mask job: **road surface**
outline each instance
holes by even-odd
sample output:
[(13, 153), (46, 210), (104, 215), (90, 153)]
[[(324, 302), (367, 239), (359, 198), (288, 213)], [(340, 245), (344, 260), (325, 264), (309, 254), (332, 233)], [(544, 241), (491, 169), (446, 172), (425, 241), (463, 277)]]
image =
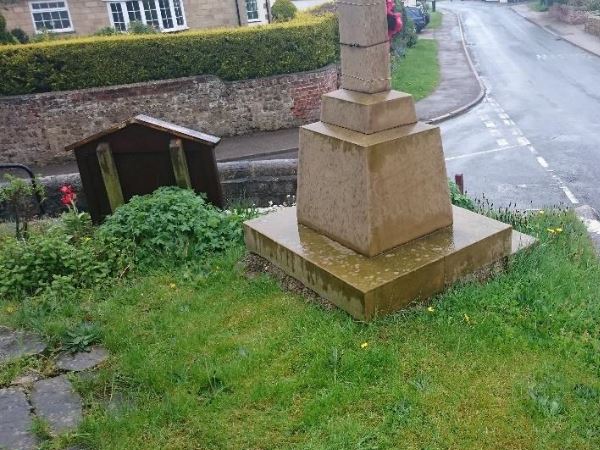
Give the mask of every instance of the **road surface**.
[(522, 18), (505, 5), (474, 2), (442, 2), (439, 6), (458, 12), (463, 19), (468, 47), (489, 94), (483, 103), (466, 114), (441, 124), (449, 177), (459, 173), (464, 173), (467, 191), (478, 198), (484, 194), (498, 205), (518, 204), (522, 208), (563, 204), (570, 205), (589, 204), (600, 211), (600, 58), (557, 38)]
[(331, 0), (294, 0), (293, 2), (299, 10), (305, 10), (326, 3), (333, 1)]

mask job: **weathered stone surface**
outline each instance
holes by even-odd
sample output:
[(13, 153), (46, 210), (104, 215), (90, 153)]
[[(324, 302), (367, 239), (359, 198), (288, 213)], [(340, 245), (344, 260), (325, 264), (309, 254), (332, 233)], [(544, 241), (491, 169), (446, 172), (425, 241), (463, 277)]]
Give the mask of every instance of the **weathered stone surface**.
[(30, 412), (30, 406), (23, 391), (15, 388), (0, 389), (0, 448), (10, 450), (25, 450), (37, 448), (35, 436), (31, 432), (32, 418)]
[[(425, 299), (441, 291), (447, 286), (467, 275), (511, 255), (513, 243), (511, 226), (453, 206), (453, 225), (373, 257), (366, 257), (304, 226), (297, 223), (295, 208), (285, 208), (245, 223), (245, 239), (248, 249), (273, 263), (308, 287), (360, 320), (369, 320), (379, 315), (399, 310), (417, 299)], [(518, 240), (524, 245), (530, 245), (533, 241)]]
[(298, 170), (298, 190), (297, 201), (299, 222), (316, 230), (352, 249), (367, 256), (372, 256), (450, 225), (452, 218), (445, 165), (439, 128), (421, 123), (396, 128), (368, 135), (319, 122), (301, 128)]
[(5, 362), (22, 357), (38, 354), (44, 351), (47, 346), (37, 334), (29, 332), (16, 330), (12, 330), (6, 327), (0, 327), (0, 363)]
[(14, 379), (11, 383), (12, 386), (19, 386), (28, 389), (32, 387), (35, 382), (39, 381), (42, 377), (42, 375), (36, 372), (29, 372)]
[(57, 358), (56, 365), (60, 370), (75, 371), (82, 371), (93, 368), (105, 361), (109, 355), (105, 349), (99, 346), (94, 346), (87, 352), (79, 352), (74, 354), (64, 353)]
[(385, 2), (381, 1), (365, 0), (355, 0), (346, 2), (339, 2), (337, 6), (340, 34), (340, 42), (344, 44), (364, 47), (379, 44), (388, 40), (387, 32), (388, 28)]
[(80, 396), (74, 391), (73, 387), (65, 375), (39, 381), (34, 384), (31, 394), (31, 402), (37, 416), (48, 423), (52, 432), (58, 434), (75, 430), (82, 419), (82, 404)]
[(369, 94), (341, 89), (326, 94), (322, 97), (321, 116), (322, 122), (338, 126), (366, 134), (371, 134), (397, 127), (415, 123), (417, 120), (414, 101), (411, 95), (397, 91), (389, 91), (373, 94)]
[(389, 90), (391, 85), (390, 78), (390, 55), (389, 44), (387, 41), (381, 44), (369, 47), (354, 47), (346, 45), (342, 45), (340, 49), (341, 57), (341, 86), (345, 89), (361, 92), (370, 93), (374, 93), (383, 92)]

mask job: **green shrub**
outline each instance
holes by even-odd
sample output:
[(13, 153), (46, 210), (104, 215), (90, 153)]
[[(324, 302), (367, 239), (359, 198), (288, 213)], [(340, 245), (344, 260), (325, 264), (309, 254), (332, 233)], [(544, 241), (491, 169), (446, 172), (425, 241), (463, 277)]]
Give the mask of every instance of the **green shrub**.
[(5, 205), (14, 218), (15, 222), (15, 234), (18, 239), (27, 237), (28, 231), (28, 222), (34, 218), (36, 211), (34, 211), (33, 201), (37, 201), (38, 197), (42, 202), (45, 195), (45, 191), (42, 185), (38, 182), (34, 184), (30, 181), (7, 174), (5, 176), (6, 183), (0, 184), (0, 205)]
[(456, 206), (464, 208), (475, 212), (476, 206), (473, 200), (465, 194), (461, 193), (456, 183), (449, 180), (449, 186), (451, 203)]
[(295, 18), (297, 11), (296, 6), (289, 0), (276, 0), (272, 7), (271, 11), (273, 18), (274, 22), (282, 22), (289, 21)]
[(94, 286), (101, 282), (117, 275), (127, 267), (128, 261), (127, 243), (119, 242), (109, 236), (100, 238), (89, 238), (76, 242), (59, 227), (55, 227), (45, 232), (30, 236), (28, 240), (23, 240), (6, 237), (0, 240), (0, 298), (4, 296), (17, 298), (43, 292)]
[(14, 44), (18, 42), (17, 41), (13, 35), (9, 33), (6, 29), (6, 21), (2, 14), (0, 14), (0, 45), (10, 44)]
[(131, 34), (157, 34), (157, 29), (150, 25), (147, 25), (142, 22), (138, 21), (133, 21), (129, 23), (128, 32)]
[(7, 46), (0, 49), (0, 95), (10, 95), (114, 85), (206, 74), (216, 75), (226, 80), (238, 80), (311, 70), (336, 62), (339, 54), (337, 22), (334, 16), (329, 15), (267, 26), (189, 32), (178, 34), (128, 35), (72, 39), (16, 46)]
[(15, 28), (10, 31), (10, 32), (17, 41), (22, 44), (25, 44), (29, 42), (29, 36), (20, 28)]
[(121, 33), (118, 31), (113, 27), (105, 27), (100, 29), (94, 33), (94, 36), (113, 36), (118, 35)]
[(178, 262), (206, 257), (240, 243), (242, 239), (242, 231), (241, 222), (246, 218), (242, 215), (226, 213), (206, 202), (202, 196), (196, 195), (193, 191), (172, 187), (162, 187), (150, 195), (133, 197), (128, 203), (118, 208), (115, 213), (107, 218), (99, 230), (100, 234), (119, 240), (133, 242), (135, 246), (135, 259), (145, 266), (153, 266), (158, 261)]

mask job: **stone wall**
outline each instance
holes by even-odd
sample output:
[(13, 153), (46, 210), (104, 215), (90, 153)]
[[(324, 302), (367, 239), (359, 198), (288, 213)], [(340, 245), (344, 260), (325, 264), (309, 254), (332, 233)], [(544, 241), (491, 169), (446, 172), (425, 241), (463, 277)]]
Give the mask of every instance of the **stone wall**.
[[(267, 160), (263, 161), (246, 161), (217, 163), (226, 205), (244, 205), (262, 207), (295, 203), (295, 199), (297, 184), (297, 160)], [(39, 179), (41, 184), (45, 187), (46, 198), (43, 204), (46, 216), (57, 216), (66, 209), (60, 202), (59, 187), (65, 184), (73, 185), (77, 193), (77, 205), (80, 210), (87, 210), (87, 200), (83, 190), (79, 173), (43, 177)], [(11, 215), (0, 202), (0, 220), (11, 220)], [(31, 204), (33, 211), (37, 211), (37, 204)]]
[(585, 31), (593, 35), (600, 37), (600, 16), (598, 15), (592, 15), (590, 14), (587, 18), (585, 25)]
[(0, 97), (0, 161), (39, 166), (64, 163), (72, 160), (72, 155), (64, 151), (65, 146), (120, 122), (132, 116), (142, 113), (180, 125), (219, 136), (239, 135), (261, 130), (274, 130), (293, 127), (318, 120), (321, 94), (337, 89), (338, 83), (338, 69), (335, 64), (315, 71), (233, 82), (225, 82), (214, 76), (201, 76), (112, 87), (6, 97)]
[(570, 24), (585, 24), (588, 14), (588, 12), (577, 9), (573, 6), (560, 4), (555, 4), (550, 7), (549, 12), (551, 17), (562, 22)]

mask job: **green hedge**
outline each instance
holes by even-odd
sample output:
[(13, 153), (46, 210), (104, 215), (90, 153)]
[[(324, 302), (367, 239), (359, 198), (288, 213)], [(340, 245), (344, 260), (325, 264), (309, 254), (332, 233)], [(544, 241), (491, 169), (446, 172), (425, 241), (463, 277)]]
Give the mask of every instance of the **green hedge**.
[(0, 47), (0, 95), (11, 95), (106, 86), (206, 74), (212, 74), (226, 80), (240, 80), (316, 69), (336, 61), (338, 57), (337, 21), (332, 15), (318, 18), (306, 18), (286, 23), (266, 26), (187, 32), (179, 34), (100, 37), (62, 40), (26, 45)]

